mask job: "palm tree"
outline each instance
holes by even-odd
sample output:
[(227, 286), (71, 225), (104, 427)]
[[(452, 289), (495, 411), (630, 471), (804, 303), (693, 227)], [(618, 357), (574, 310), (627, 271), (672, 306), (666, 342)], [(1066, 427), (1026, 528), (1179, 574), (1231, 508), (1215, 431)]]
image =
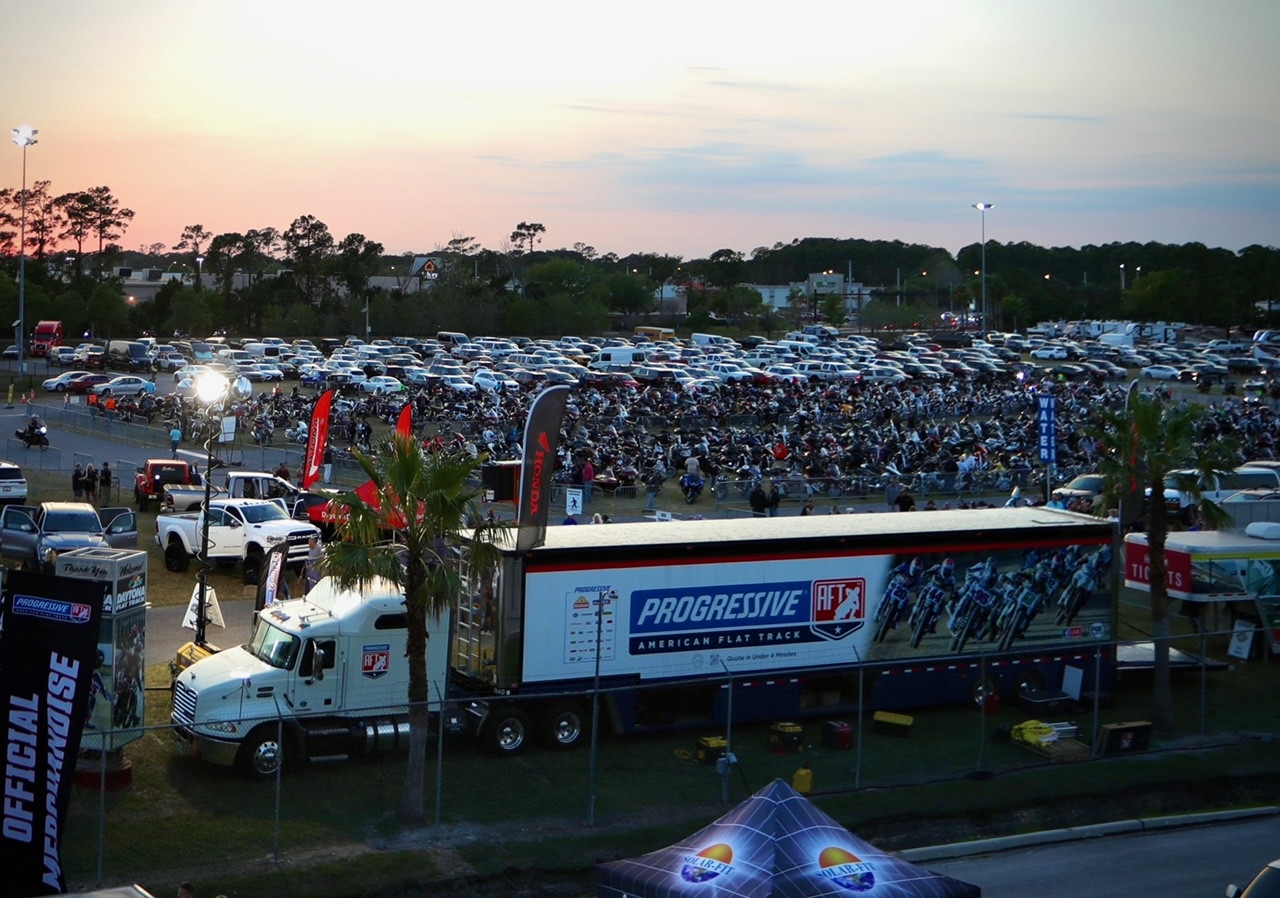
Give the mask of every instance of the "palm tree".
[[(1100, 408), (1098, 423), (1089, 428), (1100, 451), (1100, 468), (1105, 480), (1105, 494), (1112, 499), (1123, 495), (1141, 504), (1144, 492), (1148, 495), (1145, 518), (1149, 557), (1149, 579), (1155, 659), (1151, 716), (1158, 731), (1169, 733), (1175, 727), (1169, 654), (1171, 629), (1165, 544), (1172, 525), (1180, 522), (1170, 511), (1163, 498), (1167, 482), (1174, 477), (1179, 488), (1193, 499), (1206, 521), (1219, 521), (1225, 516), (1214, 504), (1201, 499), (1199, 485), (1235, 463), (1234, 448), (1230, 440), (1208, 439), (1201, 425), (1205, 407), (1192, 403), (1174, 403), (1132, 391), (1123, 407)], [(1176, 478), (1175, 471), (1193, 469), (1199, 474)]]
[[(477, 501), (480, 492), (471, 485), (482, 461), (469, 456), (425, 451), (412, 437), (396, 433), (375, 459), (356, 453), (374, 489), (369, 501), (353, 493), (333, 500), (340, 508), (335, 542), (327, 548), (325, 563), (327, 572), (341, 587), (360, 589), (381, 578), (404, 591), (407, 614), (408, 697), (410, 730), (408, 769), (398, 812), (405, 821), (419, 821), (425, 818), (424, 796), (431, 695), (427, 676), (428, 618), (447, 613), (456, 603), (464, 588), (461, 569), (479, 577), (494, 568), (499, 553), (495, 541), (502, 525), (482, 519)], [(388, 532), (395, 534), (393, 542), (384, 539)]]

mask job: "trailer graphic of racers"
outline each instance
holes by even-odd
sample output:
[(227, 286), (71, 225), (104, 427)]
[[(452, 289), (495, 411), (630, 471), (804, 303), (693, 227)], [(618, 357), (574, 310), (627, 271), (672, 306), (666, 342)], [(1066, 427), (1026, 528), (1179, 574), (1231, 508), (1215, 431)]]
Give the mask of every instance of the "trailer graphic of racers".
[(873, 638), (875, 642), (883, 642), (889, 631), (896, 628), (897, 624), (911, 607), (913, 591), (919, 588), (926, 567), (922, 559), (917, 557), (908, 562), (903, 562), (891, 569), (883, 597), (877, 608), (875, 616), (876, 629)]

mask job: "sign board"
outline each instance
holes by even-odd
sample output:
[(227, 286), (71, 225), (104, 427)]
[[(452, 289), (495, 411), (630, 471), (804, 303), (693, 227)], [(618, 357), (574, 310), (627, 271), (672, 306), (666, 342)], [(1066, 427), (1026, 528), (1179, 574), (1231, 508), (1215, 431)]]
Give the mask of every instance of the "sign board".
[(1228, 650), (1228, 656), (1244, 660), (1248, 660), (1253, 641), (1254, 625), (1246, 620), (1237, 620), (1234, 625)]
[(1039, 396), (1038, 401), (1038, 418), (1039, 436), (1038, 441), (1040, 462), (1053, 465), (1057, 463), (1056, 410), (1057, 399), (1053, 396)]
[(584, 492), (582, 488), (578, 487), (571, 487), (566, 490), (566, 515), (580, 515), (583, 513), (584, 501)]
[[(220, 609), (215, 589), (207, 586), (205, 597), (205, 616), (206, 622), (225, 629), (225, 624)], [(199, 584), (197, 583), (194, 589), (185, 615), (181, 625), (183, 628), (196, 629), (199, 601)]]

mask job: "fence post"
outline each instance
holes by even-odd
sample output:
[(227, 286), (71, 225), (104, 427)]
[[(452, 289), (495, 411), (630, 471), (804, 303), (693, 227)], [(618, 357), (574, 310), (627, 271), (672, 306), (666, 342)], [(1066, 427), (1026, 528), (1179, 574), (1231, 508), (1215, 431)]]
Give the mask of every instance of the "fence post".
[(101, 885), (104, 880), (105, 846), (106, 788), (106, 736), (104, 735), (101, 742), (99, 754), (99, 823), (96, 885)]
[(433, 684), (436, 692), (439, 705), (439, 710), (437, 718), (437, 779), (435, 809), (435, 823), (437, 827), (442, 823), (443, 780), (444, 772), (444, 737), (445, 707), (442, 693), (438, 681)]

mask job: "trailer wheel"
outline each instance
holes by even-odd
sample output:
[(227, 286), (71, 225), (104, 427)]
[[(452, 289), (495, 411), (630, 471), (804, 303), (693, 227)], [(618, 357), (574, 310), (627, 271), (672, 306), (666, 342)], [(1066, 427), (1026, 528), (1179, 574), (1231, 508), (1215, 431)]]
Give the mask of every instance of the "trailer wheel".
[(1020, 672), (1015, 687), (1016, 695), (1020, 696), (1029, 692), (1042, 691), (1045, 687), (1044, 680), (1040, 673), (1033, 669), (1028, 669)]
[(236, 758), (236, 766), (246, 775), (255, 779), (267, 779), (273, 777), (284, 764), (287, 754), (286, 747), (288, 740), (287, 735), (283, 743), (278, 737), (277, 724), (268, 724), (254, 729), (241, 745)]
[(970, 693), (972, 704), (981, 711), (986, 709), (988, 700), (993, 696), (998, 696), (1000, 691), (999, 682), (995, 676), (989, 673), (975, 680)]
[(576, 702), (564, 702), (549, 707), (539, 715), (538, 734), (541, 742), (549, 748), (567, 750), (577, 747), (582, 742), (587, 716), (582, 707)]
[(181, 573), (189, 570), (190, 558), (184, 547), (176, 541), (168, 544), (165, 549), (164, 556), (164, 563), (167, 571)]
[(522, 710), (512, 705), (495, 707), (485, 725), (484, 738), (490, 751), (499, 756), (512, 756), (519, 753), (525, 748), (530, 736), (531, 726), (528, 715)]

